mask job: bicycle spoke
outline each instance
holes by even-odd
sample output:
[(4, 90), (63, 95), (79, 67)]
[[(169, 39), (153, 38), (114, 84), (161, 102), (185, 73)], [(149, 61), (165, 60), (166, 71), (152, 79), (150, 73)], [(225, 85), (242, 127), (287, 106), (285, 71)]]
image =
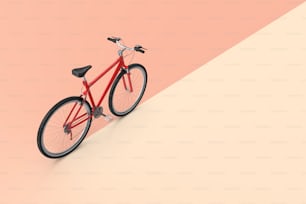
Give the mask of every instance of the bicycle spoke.
[[(80, 143), (81, 139), (85, 137), (87, 131), (88, 131), (91, 120), (89, 116), (90, 116), (90, 110), (89, 106), (85, 103), (85, 105), (81, 105), (82, 98), (75, 97), (67, 98), (67, 102), (59, 103), (58, 107), (57, 107), (52, 111), (44, 125), (45, 127), (41, 133), (41, 150), (49, 156), (54, 157), (58, 157), (58, 155), (64, 155), (70, 152)], [(70, 129), (69, 126), (62, 127), (70, 112), (72, 113), (68, 122), (67, 120), (67, 124), (71, 123), (73, 118), (77, 119), (72, 123), (78, 122), (88, 116), (88, 120), (87, 120), (75, 127)], [(71, 111), (75, 103), (78, 103), (76, 110)], [(69, 134), (73, 134), (71, 139)], [(83, 116), (79, 118), (79, 116)]]

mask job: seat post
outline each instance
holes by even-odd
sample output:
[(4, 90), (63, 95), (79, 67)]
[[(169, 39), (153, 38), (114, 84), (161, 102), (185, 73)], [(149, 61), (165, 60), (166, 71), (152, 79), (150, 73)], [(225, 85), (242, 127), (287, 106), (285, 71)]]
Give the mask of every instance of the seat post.
[(89, 84), (88, 84), (86, 79), (84, 75), (82, 78), (83, 78), (83, 84), (86, 89), (85, 98), (88, 93), (89, 97), (89, 98), (93, 108), (96, 107), (96, 106), (93, 99), (92, 94), (91, 95)]
[(83, 81), (84, 82), (82, 82), (86, 89), (89, 89), (89, 86), (85, 77), (85, 76), (82, 77)]

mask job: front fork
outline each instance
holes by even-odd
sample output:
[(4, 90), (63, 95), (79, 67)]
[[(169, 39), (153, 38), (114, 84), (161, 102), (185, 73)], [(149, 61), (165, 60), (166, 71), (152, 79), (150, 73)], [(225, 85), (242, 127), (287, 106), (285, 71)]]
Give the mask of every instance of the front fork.
[[(122, 77), (125, 90), (130, 91), (128, 92), (133, 92), (133, 88), (132, 86), (130, 74), (131, 76), (131, 74), (128, 69), (124, 69), (124, 72), (127, 73), (122, 76)], [(127, 87), (129, 86), (129, 88)], [(127, 85), (128, 83), (128, 86)]]

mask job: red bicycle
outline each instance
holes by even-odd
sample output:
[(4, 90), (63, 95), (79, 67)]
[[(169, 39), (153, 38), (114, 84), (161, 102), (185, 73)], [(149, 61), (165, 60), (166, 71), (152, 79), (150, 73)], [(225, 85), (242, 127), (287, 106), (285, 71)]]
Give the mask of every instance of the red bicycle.
[[(65, 156), (75, 150), (82, 142), (89, 130), (93, 117), (96, 118), (102, 116), (109, 120), (111, 118), (104, 114), (101, 104), (107, 93), (110, 89), (108, 102), (111, 113), (117, 116), (124, 116), (132, 112), (139, 103), (145, 91), (147, 82), (147, 73), (145, 67), (140, 64), (135, 64), (125, 65), (123, 53), (128, 50), (135, 52), (135, 51), (145, 53), (143, 46), (137, 45), (132, 48), (126, 46), (121, 43), (121, 39), (117, 37), (109, 37), (107, 39), (116, 44), (119, 48), (118, 52), (119, 58), (92, 81), (88, 83), (85, 77), (86, 72), (93, 66), (89, 65), (81, 68), (72, 69), (72, 74), (77, 77), (82, 78), (85, 89), (80, 96), (75, 96), (66, 98), (60, 101), (50, 109), (41, 122), (38, 132), (37, 141), (40, 152), (47, 157), (52, 158), (59, 158)], [(93, 98), (90, 88), (93, 85), (107, 73), (116, 66), (117, 65), (108, 84), (105, 89), (99, 101), (96, 103)], [(88, 103), (87, 97), (90, 99)]]

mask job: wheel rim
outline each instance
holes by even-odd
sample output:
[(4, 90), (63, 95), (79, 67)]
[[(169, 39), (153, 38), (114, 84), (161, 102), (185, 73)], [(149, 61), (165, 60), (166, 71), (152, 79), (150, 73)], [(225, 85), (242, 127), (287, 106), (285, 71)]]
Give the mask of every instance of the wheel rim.
[(146, 75), (145, 70), (139, 67), (136, 67), (129, 70), (133, 91), (127, 90), (125, 88), (123, 80), (123, 78), (128, 88), (130, 87), (128, 81), (127, 74), (124, 74), (117, 83), (112, 96), (112, 102), (111, 100), (113, 110), (116, 114), (121, 115), (123, 115), (133, 110), (140, 100), (142, 96), (145, 89), (146, 81)]
[(67, 134), (67, 131), (65, 131), (63, 125), (66, 119), (73, 107), (76, 102), (77, 104), (75, 108), (70, 117), (74, 116), (78, 108), (82, 106), (78, 115), (86, 114), (90, 116), (90, 107), (85, 103), (81, 106), (81, 101), (77, 100), (72, 100), (63, 104), (57, 109), (52, 113), (46, 122), (43, 130), (41, 134), (42, 135), (41, 140), (41, 147), (44, 152), (49, 156), (54, 157), (59, 157), (67, 154), (76, 148), (80, 143), (85, 135), (84, 135), (88, 129), (91, 121), (89, 119), (83, 123), (71, 129), (71, 134)]

